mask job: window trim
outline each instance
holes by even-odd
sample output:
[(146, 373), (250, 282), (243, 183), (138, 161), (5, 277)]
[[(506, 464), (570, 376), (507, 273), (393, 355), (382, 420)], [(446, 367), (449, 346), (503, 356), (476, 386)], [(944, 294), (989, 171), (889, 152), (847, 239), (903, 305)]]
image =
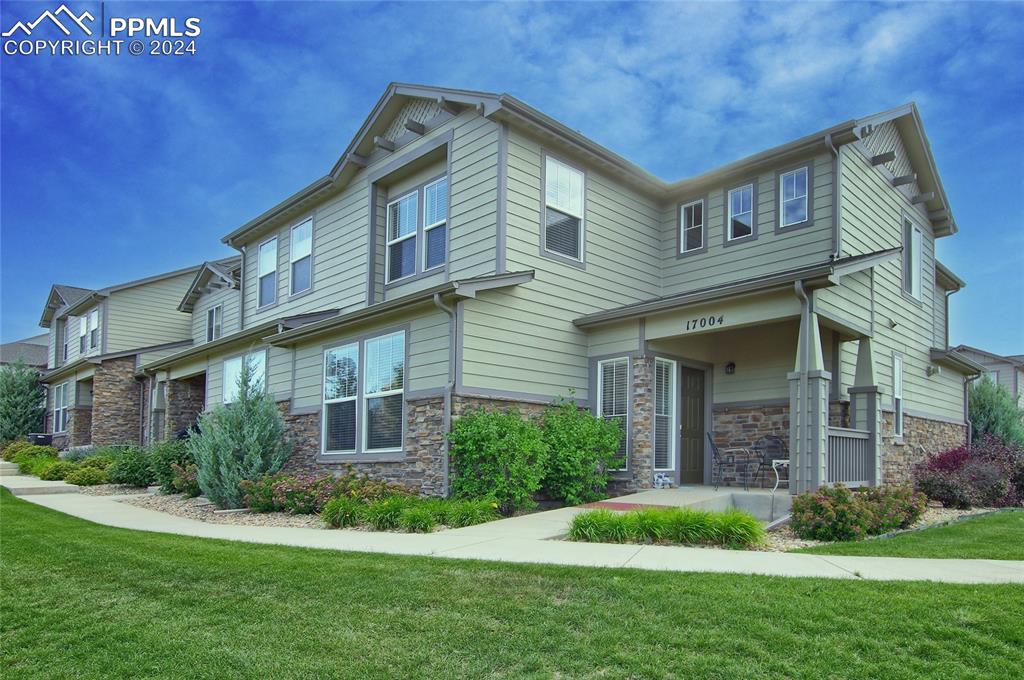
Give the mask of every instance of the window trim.
[[(361, 343), (362, 355), (362, 374), (359, 392), (362, 406), (362, 430), (361, 451), (368, 454), (380, 454), (397, 453), (404, 450), (406, 401), (404, 396), (408, 379), (408, 335), (404, 329), (389, 332), (364, 339)], [(368, 373), (366, 362), (369, 356), (365, 346), (371, 341), (385, 338), (399, 334), (403, 335), (403, 379), (402, 388), (398, 390), (388, 390), (381, 392), (369, 393), (365, 392), (365, 378)], [(402, 395), (401, 418), (401, 444), (397, 447), (370, 449), (368, 444), (369, 426), (368, 420), (369, 410), (366, 404), (371, 398), (380, 398), (397, 395)]]
[[(656, 472), (676, 472), (679, 452), (679, 426), (678, 422), (679, 404), (679, 365), (677, 360), (656, 356), (654, 360), (654, 370), (652, 374), (652, 399), (653, 403), (652, 426), (652, 469)], [(672, 407), (669, 414), (668, 438), (670, 467), (661, 468), (657, 467), (656, 437), (655, 437), (658, 415), (657, 393), (657, 363), (668, 363), (671, 377), (670, 390)]]
[[(257, 310), (262, 310), (273, 306), (278, 303), (279, 293), (278, 289), (279, 281), (277, 276), (280, 264), (279, 261), (279, 254), (278, 233), (257, 244), (256, 255), (256, 284)], [(274, 265), (273, 269), (265, 274), (260, 274), (261, 260), (261, 251), (263, 247), (274, 241)], [(262, 278), (274, 274), (274, 295), (273, 300), (266, 302), (261, 301), (260, 297), (262, 290), (261, 282)]]
[[(207, 323), (206, 334), (207, 342), (211, 342), (218, 339), (223, 336), (223, 304), (218, 304), (207, 310)], [(219, 332), (215, 334), (211, 331), (219, 327)], [(217, 323), (217, 312), (219, 311), (219, 323)], [(211, 316), (213, 316), (213, 323), (211, 323)]]
[(70, 325), (71, 317), (66, 315), (63, 320), (61, 331), (62, 337), (62, 355), (61, 364), (67, 363), (70, 355), (70, 345), (69, 347), (70, 339)]
[[(904, 419), (905, 411), (903, 391), (905, 374), (904, 365), (904, 358), (902, 354), (894, 352), (892, 356), (892, 387), (893, 435), (895, 439), (902, 440), (904, 433)], [(900, 377), (897, 382), (897, 375)]]
[[(775, 188), (777, 192), (776, 209), (779, 215), (775, 221), (775, 233), (786, 233), (814, 224), (814, 160), (810, 161), (778, 170), (775, 174)], [(806, 208), (806, 219), (787, 225), (783, 223), (784, 216), (782, 183), (785, 176), (801, 170), (805, 170), (807, 175), (807, 194), (805, 198)]]
[(264, 392), (269, 394), (269, 348), (263, 347), (247, 351), (233, 354), (224, 357), (221, 362), (221, 404), (230, 404), (236, 401), (227, 401), (227, 394), (226, 366), (229, 361), (245, 357), (262, 353), (264, 356), (264, 369), (263, 382)]
[(79, 355), (82, 356), (88, 352), (88, 341), (87, 314), (82, 316), (78, 317), (79, 333)]
[[(708, 252), (708, 213), (709, 197), (706, 195), (678, 203), (676, 207), (677, 227), (676, 232), (677, 238), (676, 259), (692, 256)], [(701, 230), (702, 232), (702, 247), (690, 250), (682, 250), (685, 243), (685, 235), (683, 232), (683, 212), (685, 208), (696, 204), (697, 203), (703, 203), (702, 212), (703, 222)]]
[[(53, 418), (52, 429), (54, 434), (59, 434), (67, 432), (69, 423), (68, 412), (70, 406), (68, 398), (68, 388), (71, 381), (66, 381), (54, 386), (53, 403)], [(57, 396), (59, 391), (61, 398), (60, 406), (58, 405)], [(58, 423), (60, 423), (60, 429), (58, 429)]]
[[(723, 243), (726, 247), (738, 244), (754, 241), (758, 238), (758, 180), (754, 178), (749, 180), (729, 186), (724, 191), (724, 201), (723, 212), (724, 216), (723, 233)], [(729, 237), (732, 219), (731, 208), (731, 194), (735, 191), (745, 189), (748, 185), (751, 189), (751, 234), (734, 238)]]
[[(101, 337), (101, 326), (100, 307), (96, 306), (90, 310), (87, 315), (88, 321), (88, 351), (91, 352), (96, 349), (100, 348), (102, 342)], [(96, 321), (95, 327), (93, 327), (93, 320), (94, 316)]]
[[(901, 289), (905, 297), (919, 304), (923, 304), (924, 278), (924, 259), (923, 255), (924, 243), (924, 230), (914, 218), (908, 213), (904, 212), (902, 216), (903, 225), (902, 229), (904, 254), (901, 259), (902, 269), (902, 282)], [(913, 249), (913, 241), (915, 232), (920, 236), (917, 250)], [(914, 285), (916, 279), (918, 289), (916, 296), (914, 292)]]
[[(361, 342), (358, 338), (351, 341), (324, 348), (322, 352), (322, 381), (320, 393), (321, 399), (321, 435), (320, 450), (322, 455), (340, 455), (349, 456), (354, 455), (359, 451), (360, 439), (359, 405), (362, 379), (361, 352)], [(327, 368), (326, 357), (332, 351), (348, 348), (346, 347), (355, 347), (355, 360), (357, 369), (356, 382), (356, 393), (350, 397), (326, 399)], [(349, 401), (355, 402), (354, 426), (355, 430), (353, 441), (355, 447), (351, 450), (327, 450), (327, 407), (332, 404), (341, 403)]]
[[(288, 273), (289, 277), (289, 298), (293, 298), (308, 294), (314, 290), (314, 273), (315, 229), (315, 218), (312, 214), (295, 223), (288, 229), (289, 237), (289, 251), (288, 255), (289, 263)], [(294, 259), (294, 240), (295, 230), (305, 225), (307, 222), (310, 226), (310, 251), (308, 255), (298, 259), (300, 260), (309, 257), (310, 269), (309, 286), (301, 291), (295, 291), (294, 286), (295, 282), (294, 271), (294, 266), (298, 260)]]
[[(588, 196), (587, 187), (589, 174), (586, 169), (568, 162), (561, 157), (542, 148), (541, 153), (540, 176), (540, 233), (539, 252), (541, 256), (572, 266), (586, 270), (586, 248)], [(547, 218), (547, 193), (546, 189), (547, 169), (548, 158), (580, 173), (583, 179), (582, 192), (582, 215), (578, 216), (565, 213), (571, 217), (577, 217), (580, 221), (579, 233), (580, 255), (578, 259), (564, 254), (548, 250), (546, 246)], [(551, 208), (560, 212), (566, 212), (558, 208)]]
[[(322, 346), (321, 359), (323, 366), (321, 375), (323, 380), (326, 375), (326, 356), (328, 351), (355, 344), (357, 348), (357, 358), (359, 370), (356, 397), (356, 450), (347, 452), (333, 451), (326, 451), (326, 410), (324, 406), (324, 395), (325, 381), (320, 385), (321, 415), (320, 419), (321, 437), (319, 461), (330, 463), (340, 463), (405, 460), (405, 444), (408, 432), (406, 420), (409, 394), (410, 324), (403, 324), (353, 336), (346, 337)], [(370, 340), (400, 333), (404, 333), (404, 361), (405, 367), (402, 406), (402, 446), (397, 449), (379, 449), (367, 450), (364, 445), (366, 435), (365, 418), (365, 398), (363, 378), (365, 371), (365, 343)]]
[(602, 411), (603, 403), (603, 373), (602, 368), (605, 364), (624, 361), (626, 365), (626, 400), (624, 417), (625, 421), (625, 465), (621, 468), (610, 468), (609, 471), (616, 474), (628, 473), (631, 469), (632, 421), (632, 407), (631, 398), (633, 381), (632, 354), (623, 354), (594, 358), (595, 373), (593, 382), (595, 393), (593, 401), (594, 405), (594, 413), (598, 418), (605, 419)]
[[(385, 244), (384, 281), (386, 286), (402, 282), (419, 275), (419, 252), (421, 245), (420, 239), (421, 219), (419, 188), (413, 188), (399, 195), (393, 200), (387, 200), (385, 206)], [(416, 214), (416, 226), (412, 232), (394, 239), (390, 239), (391, 231), (391, 206), (401, 202), (410, 196), (415, 196), (417, 204), (415, 208)], [(393, 245), (411, 239), (417, 239), (414, 243), (414, 266), (412, 272), (395, 279), (390, 279), (390, 262), (391, 258), (390, 251)]]
[[(433, 272), (447, 266), (449, 257), (448, 238), (448, 226), (450, 210), (451, 185), (448, 173), (424, 184), (422, 188), (422, 230), (423, 238), (421, 243), (422, 247), (422, 262), (420, 262), (420, 273)], [(446, 182), (446, 202), (445, 219), (431, 224), (426, 224), (426, 212), (427, 208), (426, 195), (428, 189), (442, 182)], [(428, 243), (427, 238), (428, 231), (445, 226), (445, 255), (443, 263), (430, 267), (427, 266)]]

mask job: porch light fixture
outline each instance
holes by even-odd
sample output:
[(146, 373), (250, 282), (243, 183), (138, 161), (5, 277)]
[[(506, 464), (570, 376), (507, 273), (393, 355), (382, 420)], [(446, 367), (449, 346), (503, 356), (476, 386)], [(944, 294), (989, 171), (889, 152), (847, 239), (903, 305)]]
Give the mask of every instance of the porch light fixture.
[(733, 362), (728, 362), (725, 366), (725, 372), (727, 375), (731, 375), (735, 373), (736, 368), (736, 364)]

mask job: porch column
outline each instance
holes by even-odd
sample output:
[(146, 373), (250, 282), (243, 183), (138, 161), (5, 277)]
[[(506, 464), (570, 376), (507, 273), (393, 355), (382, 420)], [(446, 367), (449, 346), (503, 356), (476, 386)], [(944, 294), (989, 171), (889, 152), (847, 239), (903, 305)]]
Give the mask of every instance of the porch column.
[[(790, 389), (790, 492), (794, 495), (818, 488), (827, 482), (826, 463), (828, 447), (828, 430), (829, 384), (832, 374), (825, 370), (817, 314), (809, 313), (802, 320), (796, 356), (795, 370), (788, 374)], [(806, 364), (802, 365), (806, 353)]]
[(875, 378), (872, 343), (870, 337), (859, 340), (858, 353), (854, 385), (848, 390), (850, 395), (851, 425), (855, 429), (868, 431), (870, 436), (867, 441), (868, 451), (868, 481), (875, 486), (882, 484), (881, 443), (882, 418), (881, 413), (881, 392)]

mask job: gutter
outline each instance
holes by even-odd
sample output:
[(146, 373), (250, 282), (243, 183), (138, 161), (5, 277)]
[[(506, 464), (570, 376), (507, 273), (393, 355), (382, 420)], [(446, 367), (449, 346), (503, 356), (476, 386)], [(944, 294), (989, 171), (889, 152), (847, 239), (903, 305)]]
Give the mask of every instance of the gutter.
[(443, 497), (448, 497), (450, 485), (450, 459), (448, 435), (451, 430), (453, 392), (457, 383), (457, 373), (458, 367), (454, 357), (455, 338), (457, 326), (456, 312), (451, 307), (443, 303), (441, 294), (436, 292), (433, 296), (433, 302), (436, 307), (448, 315), (450, 324), (449, 373), (449, 380), (445, 387), (444, 398), (443, 429), (445, 436), (443, 447), (443, 486), (442, 491)]

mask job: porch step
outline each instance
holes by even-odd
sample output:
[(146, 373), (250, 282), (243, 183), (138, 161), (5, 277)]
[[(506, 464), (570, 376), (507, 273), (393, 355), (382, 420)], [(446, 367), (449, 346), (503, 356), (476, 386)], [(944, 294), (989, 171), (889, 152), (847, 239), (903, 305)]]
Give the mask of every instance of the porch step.
[(0, 485), (16, 496), (51, 494), (72, 494), (79, 493), (79, 487), (65, 482), (41, 480), (35, 477), (5, 473), (0, 478)]
[(0, 464), (0, 474), (18, 474), (18, 466), (14, 463), (3, 461)]

